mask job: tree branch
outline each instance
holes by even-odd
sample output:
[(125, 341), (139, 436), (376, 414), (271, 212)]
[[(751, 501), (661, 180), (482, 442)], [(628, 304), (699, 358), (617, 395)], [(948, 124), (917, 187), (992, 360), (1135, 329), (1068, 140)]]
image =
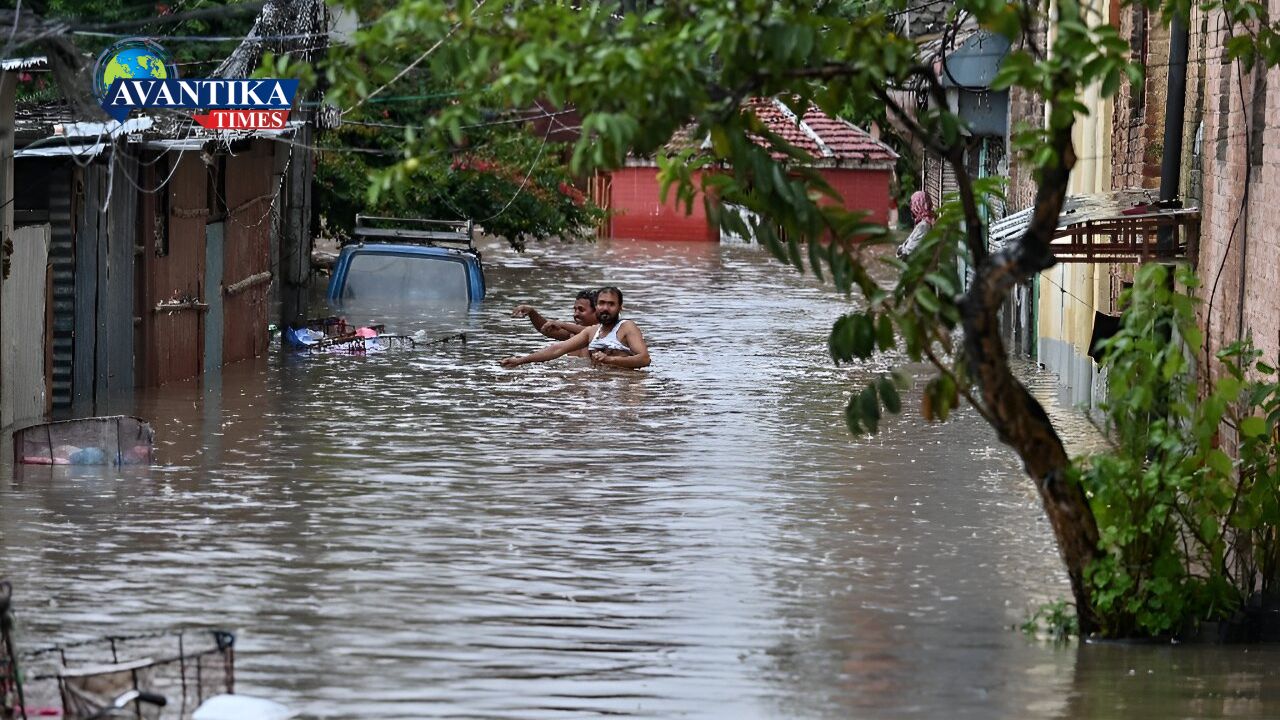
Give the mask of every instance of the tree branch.
[(877, 97), (885, 103), (890, 112), (902, 122), (913, 135), (923, 143), (925, 147), (940, 155), (945, 155), (950, 151), (948, 147), (939, 142), (933, 134), (926, 131), (921, 124), (890, 96), (885, 88), (878, 86), (873, 89)]
[(1044, 408), (1013, 375), (1000, 334), (998, 313), (1011, 287), (1056, 263), (1050, 247), (1066, 195), (1069, 173), (1076, 160), (1071, 138), (1071, 124), (1053, 131), (1051, 142), (1060, 162), (1043, 169), (1031, 222), (1022, 237), (978, 264), (974, 281), (961, 303), (966, 348), (994, 426), (1003, 441), (1012, 446), (1023, 459), (1026, 471), (1036, 482), (1070, 579), (1082, 635), (1089, 635), (1097, 626), (1084, 576), (1088, 565), (1100, 556), (1097, 524), (1082, 488), (1068, 476), (1072, 463)]
[(995, 426), (996, 420), (971, 393), (967, 382), (963, 382), (956, 375), (953, 370), (944, 364), (936, 355), (929, 346), (930, 343), (924, 343), (922, 349), (929, 360), (940, 372), (949, 377), (956, 386), (959, 392), (988, 424)]

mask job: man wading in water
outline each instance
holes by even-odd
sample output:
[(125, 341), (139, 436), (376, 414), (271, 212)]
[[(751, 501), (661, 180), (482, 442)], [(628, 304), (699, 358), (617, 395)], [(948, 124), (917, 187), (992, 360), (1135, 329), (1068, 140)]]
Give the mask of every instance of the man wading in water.
[(547, 361), (584, 348), (589, 352), (592, 362), (596, 364), (624, 368), (638, 369), (650, 365), (650, 357), (641, 332), (637, 325), (629, 320), (619, 320), (622, 307), (622, 293), (617, 287), (605, 287), (600, 290), (596, 299), (595, 308), (598, 324), (587, 327), (569, 339), (555, 343), (537, 352), (520, 357), (511, 357), (500, 361), (503, 367), (512, 368), (526, 363)]
[(512, 312), (512, 317), (527, 317), (535, 329), (545, 336), (555, 340), (568, 340), (585, 328), (597, 323), (594, 306), (598, 290), (584, 290), (579, 292), (572, 307), (573, 322), (553, 320), (545, 318), (532, 306), (525, 304), (517, 305)]

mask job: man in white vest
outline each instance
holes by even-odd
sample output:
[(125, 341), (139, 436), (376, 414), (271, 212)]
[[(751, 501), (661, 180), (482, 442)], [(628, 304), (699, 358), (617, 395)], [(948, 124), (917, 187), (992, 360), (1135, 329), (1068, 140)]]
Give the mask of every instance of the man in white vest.
[(633, 321), (620, 319), (623, 306), (623, 295), (620, 289), (610, 286), (599, 290), (594, 307), (598, 324), (586, 327), (569, 339), (555, 343), (541, 350), (524, 356), (510, 357), (500, 361), (503, 367), (512, 368), (527, 363), (547, 361), (586, 348), (593, 363), (598, 365), (632, 369), (639, 369), (650, 365), (650, 356), (641, 331)]

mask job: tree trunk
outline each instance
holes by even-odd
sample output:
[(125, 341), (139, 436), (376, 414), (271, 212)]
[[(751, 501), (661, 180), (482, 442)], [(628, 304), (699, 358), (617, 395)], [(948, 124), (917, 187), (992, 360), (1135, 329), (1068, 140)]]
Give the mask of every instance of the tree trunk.
[(1056, 264), (1050, 246), (1066, 194), (1068, 176), (1075, 159), (1069, 127), (1056, 131), (1053, 141), (1062, 160), (1056, 167), (1044, 169), (1037, 193), (1033, 218), (1024, 236), (983, 260), (977, 267), (974, 281), (962, 302), (966, 352), (980, 386), (984, 403), (1002, 440), (1017, 450), (1031, 479), (1035, 480), (1071, 582), (1082, 638), (1095, 630), (1097, 625), (1084, 576), (1087, 565), (1101, 555), (1098, 546), (1098, 527), (1082, 488), (1069, 477), (1070, 459), (1045, 410), (1012, 374), (996, 316), (1011, 287)]

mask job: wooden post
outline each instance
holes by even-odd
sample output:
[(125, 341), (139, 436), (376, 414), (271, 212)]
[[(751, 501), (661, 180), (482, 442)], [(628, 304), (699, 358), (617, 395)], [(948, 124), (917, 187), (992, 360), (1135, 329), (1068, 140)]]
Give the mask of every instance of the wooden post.
[[(10, 262), (9, 249), (13, 234), (13, 211), (12, 204), (13, 192), (14, 116), (16, 85), (16, 74), (12, 72), (0, 72), (0, 209), (0, 261), (4, 265), (0, 274), (0, 286), (4, 284)], [(4, 405), (9, 395), (6, 378), (0, 375), (0, 406)], [(0, 305), (0, 319), (5, 309)]]

